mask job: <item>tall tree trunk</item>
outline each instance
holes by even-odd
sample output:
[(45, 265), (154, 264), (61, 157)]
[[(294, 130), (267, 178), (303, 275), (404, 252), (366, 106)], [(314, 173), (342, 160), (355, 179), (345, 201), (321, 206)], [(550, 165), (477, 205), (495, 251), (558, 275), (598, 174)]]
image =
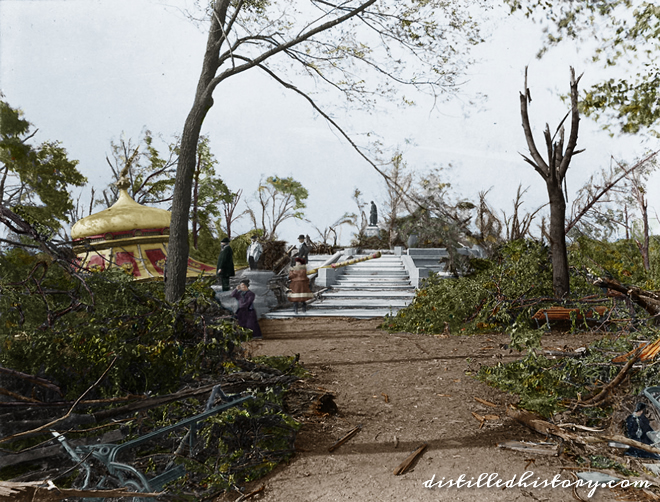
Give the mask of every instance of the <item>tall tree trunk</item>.
[(203, 119), (210, 105), (206, 105), (202, 102), (194, 105), (187, 119), (181, 139), (181, 146), (172, 204), (172, 215), (168, 248), (167, 267), (166, 299), (170, 302), (177, 301), (184, 295), (189, 251), (188, 234), (188, 226), (193, 178), (196, 162), (196, 152)]
[(193, 178), (196, 166), (197, 150), (202, 124), (208, 111), (213, 105), (212, 93), (215, 87), (214, 79), (219, 65), (219, 49), (224, 39), (222, 24), (225, 20), (230, 0), (217, 0), (212, 4), (213, 12), (201, 73), (198, 83), (194, 102), (185, 122), (181, 138), (180, 152), (173, 194), (167, 265), (167, 279), (165, 293), (167, 301), (175, 302), (181, 299), (184, 293), (187, 274), (187, 266), (189, 249), (188, 236), (188, 226)]
[(197, 251), (199, 229), (198, 214), (199, 209), (198, 206), (199, 184), (199, 178), (201, 167), (201, 157), (198, 152), (197, 159), (197, 163), (195, 172), (194, 176), (193, 199), (193, 213), (192, 222), (193, 244), (193, 248)]
[(556, 298), (562, 298), (568, 294), (570, 290), (569, 270), (566, 245), (565, 228), (565, 222), (566, 202), (561, 187), (554, 184), (548, 180), (547, 186), (550, 208), (550, 225), (549, 234), (551, 253), (553, 280), (553, 291)]
[[(558, 298), (565, 298), (570, 292), (569, 272), (566, 245), (565, 215), (566, 209), (566, 200), (562, 191), (562, 187), (572, 156), (581, 152), (575, 149), (577, 144), (579, 124), (578, 95), (578, 83), (581, 77), (575, 78), (574, 68), (570, 68), (571, 80), (570, 84), (571, 92), (571, 110), (560, 124), (555, 134), (551, 134), (548, 123), (545, 128), (544, 135), (548, 157), (547, 162), (539, 153), (534, 140), (528, 114), (528, 104), (531, 100), (531, 95), (527, 85), (527, 68), (525, 72), (525, 90), (520, 95), (522, 123), (531, 158), (523, 156), (524, 160), (534, 167), (546, 183), (550, 206), (550, 223), (549, 236), (552, 258), (554, 295)], [(564, 149), (564, 121), (571, 115), (571, 129), (568, 141)]]

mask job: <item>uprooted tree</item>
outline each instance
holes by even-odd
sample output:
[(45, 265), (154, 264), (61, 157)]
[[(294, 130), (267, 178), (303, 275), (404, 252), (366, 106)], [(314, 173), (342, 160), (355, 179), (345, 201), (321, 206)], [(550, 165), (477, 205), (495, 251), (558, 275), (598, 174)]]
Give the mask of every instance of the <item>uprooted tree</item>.
[(193, 104), (184, 125), (173, 200), (168, 262), (167, 300), (174, 301), (180, 299), (184, 291), (188, 253), (188, 226), (193, 172), (195, 165), (197, 143), (205, 116), (213, 105), (213, 94), (218, 85), (233, 76), (258, 68), (286, 88), (304, 97), (312, 107), (334, 126), (339, 127), (309, 95), (286, 79), (283, 65), (293, 62), (304, 74), (353, 100), (367, 106), (372, 105), (375, 96), (392, 95), (392, 85), (408, 85), (434, 94), (455, 88), (455, 76), (465, 67), (462, 48), (480, 42), (477, 26), (470, 15), (471, 0), (449, 3), (438, 0), (351, 0), (338, 3), (314, 0), (287, 5), (276, 2), (214, 0), (209, 7), (210, 26), (203, 65)]
[[(528, 103), (530, 94), (527, 84), (527, 69), (525, 73), (525, 89), (520, 95), (522, 123), (531, 158), (523, 155), (524, 160), (534, 167), (545, 181), (549, 199), (550, 209), (550, 226), (549, 235), (552, 258), (553, 280), (553, 290), (556, 298), (564, 298), (570, 291), (568, 260), (566, 245), (565, 223), (566, 201), (563, 190), (563, 183), (573, 155), (581, 152), (576, 149), (578, 135), (579, 121), (578, 98), (578, 85), (580, 77), (575, 78), (575, 71), (571, 67), (570, 72), (571, 108), (559, 125), (553, 136), (547, 123), (544, 134), (548, 157), (547, 162), (540, 154), (536, 146), (529, 119), (528, 110)], [(568, 141), (564, 149), (564, 122), (571, 115), (571, 129)]]

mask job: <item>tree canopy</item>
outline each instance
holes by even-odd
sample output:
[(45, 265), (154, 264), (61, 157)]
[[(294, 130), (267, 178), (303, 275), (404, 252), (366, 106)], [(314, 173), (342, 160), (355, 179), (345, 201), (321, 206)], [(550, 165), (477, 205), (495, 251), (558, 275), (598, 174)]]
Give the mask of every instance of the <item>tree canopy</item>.
[(305, 76), (312, 79), (311, 84), (340, 92), (353, 104), (370, 106), (381, 96), (395, 97), (398, 86), (407, 85), (437, 96), (443, 91), (454, 89), (459, 76), (468, 62), (466, 48), (481, 41), (477, 22), (471, 18), (469, 7), (479, 3), (467, 0), (448, 3), (442, 0), (351, 0), (340, 2), (312, 0), (306, 2), (214, 0), (208, 7), (209, 32), (203, 64), (193, 104), (184, 126), (174, 194), (168, 264), (167, 298), (171, 301), (179, 299), (183, 292), (188, 251), (187, 226), (197, 145), (204, 118), (214, 103), (213, 94), (218, 85), (229, 78), (252, 69), (259, 69), (284, 87), (305, 97), (313, 108), (334, 125), (339, 127), (311, 96), (312, 85), (307, 92), (293, 83), (293, 78)]
[(277, 229), (283, 222), (289, 219), (302, 219), (304, 214), (305, 202), (308, 197), (308, 191), (302, 184), (291, 177), (284, 177), (271, 176), (261, 183), (257, 192), (258, 209), (249, 209), (248, 211), (255, 227), (261, 229), (266, 240), (275, 239)]
[(12, 107), (5, 101), (0, 99), (0, 205), (18, 214), (33, 225), (37, 224), (46, 232), (56, 232), (61, 226), (61, 221), (67, 221), (67, 215), (74, 207), (69, 191), (71, 186), (82, 186), (87, 180), (77, 169), (78, 161), (68, 159), (66, 150), (57, 142), (48, 141), (33, 146), (29, 141), (36, 135), (37, 130), (32, 131), (30, 123), (24, 118), (21, 111)]
[(581, 100), (581, 110), (597, 119), (602, 117), (605, 129), (616, 123), (622, 132), (635, 133), (647, 127), (654, 128), (660, 118), (660, 106), (658, 91), (660, 84), (660, 71), (657, 60), (657, 55), (660, 48), (660, 7), (655, 3), (642, 0), (600, 0), (596, 2), (532, 0), (506, 0), (513, 11), (521, 11), (527, 16), (543, 24), (548, 33), (546, 46), (541, 52), (564, 41), (573, 42), (588, 40), (595, 43), (593, 60), (602, 62), (606, 66), (616, 66), (621, 69), (616, 74), (625, 76), (608, 78), (584, 91)]

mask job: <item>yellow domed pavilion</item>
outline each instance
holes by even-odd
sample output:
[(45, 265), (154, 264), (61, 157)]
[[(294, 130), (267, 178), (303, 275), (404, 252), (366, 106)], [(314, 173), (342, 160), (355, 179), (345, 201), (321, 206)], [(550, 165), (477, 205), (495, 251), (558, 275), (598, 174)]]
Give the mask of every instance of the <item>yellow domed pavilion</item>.
[[(156, 280), (163, 279), (167, 254), (171, 213), (162, 209), (144, 206), (134, 201), (127, 192), (128, 184), (123, 175), (117, 185), (120, 190), (118, 201), (109, 208), (84, 218), (75, 223), (70, 231), (73, 242), (73, 249), (84, 268), (92, 270), (103, 270), (112, 266), (122, 267), (131, 272), (136, 280)], [(189, 258), (187, 276), (196, 277), (202, 274), (209, 275), (215, 274), (215, 267)]]

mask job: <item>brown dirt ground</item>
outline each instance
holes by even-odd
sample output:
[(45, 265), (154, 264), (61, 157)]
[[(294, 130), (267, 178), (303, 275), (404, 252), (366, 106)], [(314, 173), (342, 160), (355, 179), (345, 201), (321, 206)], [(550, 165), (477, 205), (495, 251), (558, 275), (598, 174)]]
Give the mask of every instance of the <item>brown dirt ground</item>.
[[(575, 500), (570, 488), (427, 488), (422, 484), (434, 476), (436, 480), (478, 477), (481, 473), (497, 473), (503, 481), (532, 470), (535, 478), (552, 480), (559, 473), (564, 480), (575, 479), (561, 467), (575, 465), (565, 458), (523, 453), (497, 448), (497, 443), (508, 440), (541, 441), (545, 439), (505, 416), (505, 404), (513, 401), (513, 397), (481, 383), (472, 376), (480, 366), (515, 360), (521, 356), (506, 349), (507, 335), (459, 336), (442, 337), (401, 333), (392, 334), (376, 329), (381, 320), (299, 318), (287, 320), (267, 320), (260, 322), (265, 340), (249, 342), (248, 349), (254, 355), (300, 355), (300, 361), (313, 375), (303, 385), (333, 391), (339, 412), (335, 416), (307, 416), (297, 439), (295, 456), (266, 477), (247, 486), (246, 493), (264, 485), (264, 490), (251, 499), (270, 502), (391, 501), (560, 501)], [(557, 334), (545, 337), (544, 346), (550, 348), (577, 348), (593, 340), (594, 336)], [(429, 446), (409, 471), (396, 477), (392, 472), (423, 442)], [(360, 423), (363, 427), (359, 433), (332, 453), (327, 452), (330, 446)], [(602, 487), (589, 501), (621, 500), (621, 494)], [(480, 427), (472, 412), (500, 416)], [(495, 403), (497, 408), (488, 407), (476, 401), (474, 396)], [(587, 489), (579, 488), (579, 494), (587, 501)], [(237, 494), (223, 496), (223, 500), (236, 500)]]

